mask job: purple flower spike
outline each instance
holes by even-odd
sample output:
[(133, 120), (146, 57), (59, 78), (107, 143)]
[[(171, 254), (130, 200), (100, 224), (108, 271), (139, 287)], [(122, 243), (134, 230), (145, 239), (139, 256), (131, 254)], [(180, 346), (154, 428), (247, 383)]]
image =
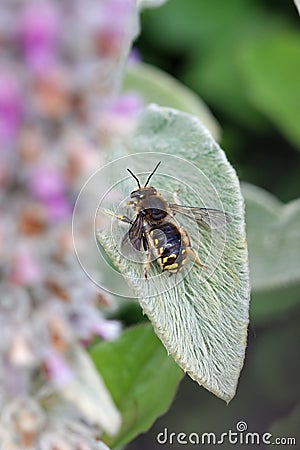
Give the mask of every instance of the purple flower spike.
[(100, 52), (101, 56), (111, 58), (117, 57), (122, 47), (122, 43), (130, 31), (132, 30), (134, 18), (135, 4), (135, 0), (107, 0), (103, 5), (101, 26), (98, 34)]
[(40, 281), (42, 276), (38, 263), (34, 257), (31, 250), (26, 246), (19, 248), (14, 256), (11, 270), (9, 276), (10, 281), (17, 284), (23, 285), (27, 285), (34, 284)]
[(36, 198), (43, 201), (49, 201), (58, 197), (61, 197), (65, 190), (65, 182), (61, 173), (57, 170), (53, 168), (44, 166), (35, 169), (30, 178), (29, 183), (29, 188), (32, 195)]
[(117, 338), (120, 334), (122, 329), (122, 325), (119, 321), (111, 320), (100, 319), (94, 326), (94, 332), (104, 339), (107, 340), (113, 340)]
[(54, 381), (54, 383), (61, 386), (69, 382), (74, 376), (70, 368), (66, 363), (64, 359), (57, 353), (53, 352), (47, 358), (45, 362), (46, 370), (48, 375), (50, 379)]
[(23, 12), (23, 14), (20, 19), (19, 28), (19, 35), (27, 63), (33, 70), (38, 72), (45, 71), (52, 64), (55, 57), (56, 44), (57, 42), (60, 29), (59, 16), (53, 4), (46, 2), (37, 2), (27, 6)]
[(139, 51), (136, 47), (134, 47), (130, 50), (128, 58), (128, 63), (133, 65), (142, 61), (142, 57)]
[(144, 104), (140, 95), (134, 92), (128, 92), (119, 97), (112, 102), (110, 106), (109, 110), (112, 114), (129, 118), (134, 117), (138, 114)]
[[(124, 23), (124, 18), (125, 20), (130, 17), (135, 7), (135, 0), (110, 0), (105, 3), (104, 9), (104, 16), (107, 22), (110, 23), (110, 27), (116, 26)], [(113, 16), (114, 20), (111, 20)]]
[(65, 195), (61, 195), (50, 199), (46, 201), (46, 205), (45, 203), (48, 219), (51, 222), (55, 222), (58, 220), (63, 220), (69, 217), (72, 211), (71, 205)]
[(17, 81), (12, 74), (0, 73), (0, 142), (0, 148), (6, 144), (10, 142), (15, 138), (19, 125), (21, 117), (21, 98), (19, 90)]

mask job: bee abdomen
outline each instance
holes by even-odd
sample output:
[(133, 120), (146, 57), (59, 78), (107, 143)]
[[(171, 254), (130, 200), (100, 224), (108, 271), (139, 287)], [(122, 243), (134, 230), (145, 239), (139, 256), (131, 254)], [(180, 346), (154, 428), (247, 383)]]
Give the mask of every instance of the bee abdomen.
[(150, 235), (153, 241), (154, 247), (156, 248), (158, 255), (158, 261), (163, 271), (169, 271), (170, 274), (178, 272), (182, 267), (185, 263), (187, 254), (185, 245), (182, 240), (182, 236), (179, 228), (169, 222), (155, 228), (150, 229)]

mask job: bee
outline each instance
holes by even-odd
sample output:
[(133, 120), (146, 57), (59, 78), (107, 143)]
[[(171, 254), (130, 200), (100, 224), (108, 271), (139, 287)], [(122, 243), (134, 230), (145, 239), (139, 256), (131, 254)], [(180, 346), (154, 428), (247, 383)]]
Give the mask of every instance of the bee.
[(139, 179), (129, 168), (127, 170), (137, 182), (139, 188), (131, 192), (128, 204), (132, 205), (136, 213), (135, 219), (131, 219), (123, 215), (116, 215), (110, 211), (105, 211), (109, 214), (126, 223), (130, 224), (130, 228), (123, 238), (121, 245), (121, 250), (124, 255), (129, 254), (132, 247), (138, 251), (143, 251), (147, 253), (147, 262), (145, 268), (145, 277), (147, 280), (150, 262), (152, 252), (160, 266), (162, 271), (167, 271), (170, 275), (176, 273), (182, 269), (190, 257), (193, 257), (195, 262), (201, 267), (207, 267), (201, 263), (197, 254), (193, 249), (187, 232), (181, 227), (174, 223), (174, 215), (178, 213), (190, 219), (195, 220), (197, 224), (207, 229), (211, 229), (220, 228), (231, 222), (230, 216), (221, 210), (215, 209), (185, 206), (176, 203), (171, 204), (152, 186), (147, 186), (161, 163), (160, 161), (148, 177), (144, 186), (141, 186)]

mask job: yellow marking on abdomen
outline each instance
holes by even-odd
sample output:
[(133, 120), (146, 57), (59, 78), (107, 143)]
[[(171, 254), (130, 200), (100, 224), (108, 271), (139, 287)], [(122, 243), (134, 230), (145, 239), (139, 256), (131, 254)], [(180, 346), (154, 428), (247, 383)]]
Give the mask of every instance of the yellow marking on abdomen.
[(154, 244), (157, 245), (158, 245), (159, 241), (158, 239), (154, 239)]
[(166, 271), (167, 270), (174, 269), (178, 267), (178, 263), (173, 263), (173, 264), (165, 266)]
[(164, 260), (162, 261), (164, 264), (170, 259), (177, 258), (177, 255), (173, 253), (173, 254), (170, 255), (162, 259)]

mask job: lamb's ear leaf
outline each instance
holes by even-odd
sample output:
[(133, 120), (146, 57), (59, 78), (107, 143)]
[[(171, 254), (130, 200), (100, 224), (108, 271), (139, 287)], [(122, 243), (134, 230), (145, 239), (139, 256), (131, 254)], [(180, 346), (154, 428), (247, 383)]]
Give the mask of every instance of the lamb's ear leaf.
[(104, 380), (122, 416), (122, 425), (118, 433), (113, 437), (106, 435), (101, 437), (112, 449), (124, 445), (142, 432), (148, 430), (155, 420), (168, 409), (177, 389), (178, 384), (182, 377), (183, 373), (168, 354), (155, 334), (151, 325), (149, 323), (129, 328), (123, 332), (117, 340), (110, 342), (102, 342), (96, 345), (91, 349), (90, 353), (97, 368)]
[(111, 436), (115, 435), (119, 432), (121, 425), (121, 416), (112, 399), (110, 391), (97, 371), (94, 365), (85, 351), (78, 345), (74, 345), (69, 351), (67, 355), (68, 360), (76, 370), (74, 370), (74, 375), (69, 381), (62, 384), (59, 388), (60, 395), (72, 404), (74, 404), (84, 415), (84, 417), (92, 423), (97, 424), (100, 428)]
[(294, 200), (284, 206), (278, 199), (263, 189), (256, 186), (244, 183), (242, 188), (246, 204), (247, 237), (249, 242), (250, 262), (251, 284), (253, 290), (258, 291), (273, 289), (283, 286), (287, 286), (300, 281), (300, 242), (299, 238), (300, 220), (300, 199)]
[(298, 10), (298, 11), (300, 15), (300, 0), (294, 0), (294, 2)]
[(152, 103), (156, 103), (161, 106), (171, 107), (192, 114), (200, 119), (217, 141), (220, 136), (220, 127), (217, 121), (209, 110), (205, 103), (191, 90), (167, 73), (151, 65), (143, 63), (135, 63), (128, 66), (124, 76), (123, 87), (124, 92), (133, 90), (141, 95), (144, 100), (147, 104)]
[(192, 378), (219, 397), (229, 402), (234, 395), (244, 358), (247, 336), (249, 297), (249, 272), (244, 217), (244, 205), (237, 176), (227, 160), (224, 153), (204, 126), (193, 116), (172, 109), (150, 105), (142, 114), (135, 134), (123, 154), (131, 152), (129, 167), (138, 174), (151, 171), (158, 161), (163, 161), (150, 183), (165, 194), (180, 188), (178, 195), (181, 204), (223, 209), (231, 216), (231, 222), (217, 230), (203, 231), (183, 216), (175, 215), (187, 231), (194, 247), (198, 247), (200, 258), (207, 267), (203, 268), (193, 264), (181, 278), (180, 273), (171, 277), (161, 270), (156, 262), (151, 263), (148, 280), (144, 279), (144, 265), (128, 261), (119, 251), (121, 236), (113, 236), (108, 232), (99, 232), (98, 239), (110, 258), (135, 291), (143, 309), (151, 321), (158, 336), (175, 360)]
[(153, 8), (158, 7), (164, 4), (168, 0), (137, 0), (137, 6), (139, 10), (142, 10), (148, 8)]
[(256, 323), (260, 323), (277, 318), (281, 318), (283, 314), (288, 314), (299, 304), (300, 270), (300, 200), (296, 199), (284, 205), (274, 196), (263, 189), (247, 183), (243, 183), (242, 190), (245, 199), (246, 211), (247, 236), (249, 248), (250, 269), (252, 293), (252, 318)]

